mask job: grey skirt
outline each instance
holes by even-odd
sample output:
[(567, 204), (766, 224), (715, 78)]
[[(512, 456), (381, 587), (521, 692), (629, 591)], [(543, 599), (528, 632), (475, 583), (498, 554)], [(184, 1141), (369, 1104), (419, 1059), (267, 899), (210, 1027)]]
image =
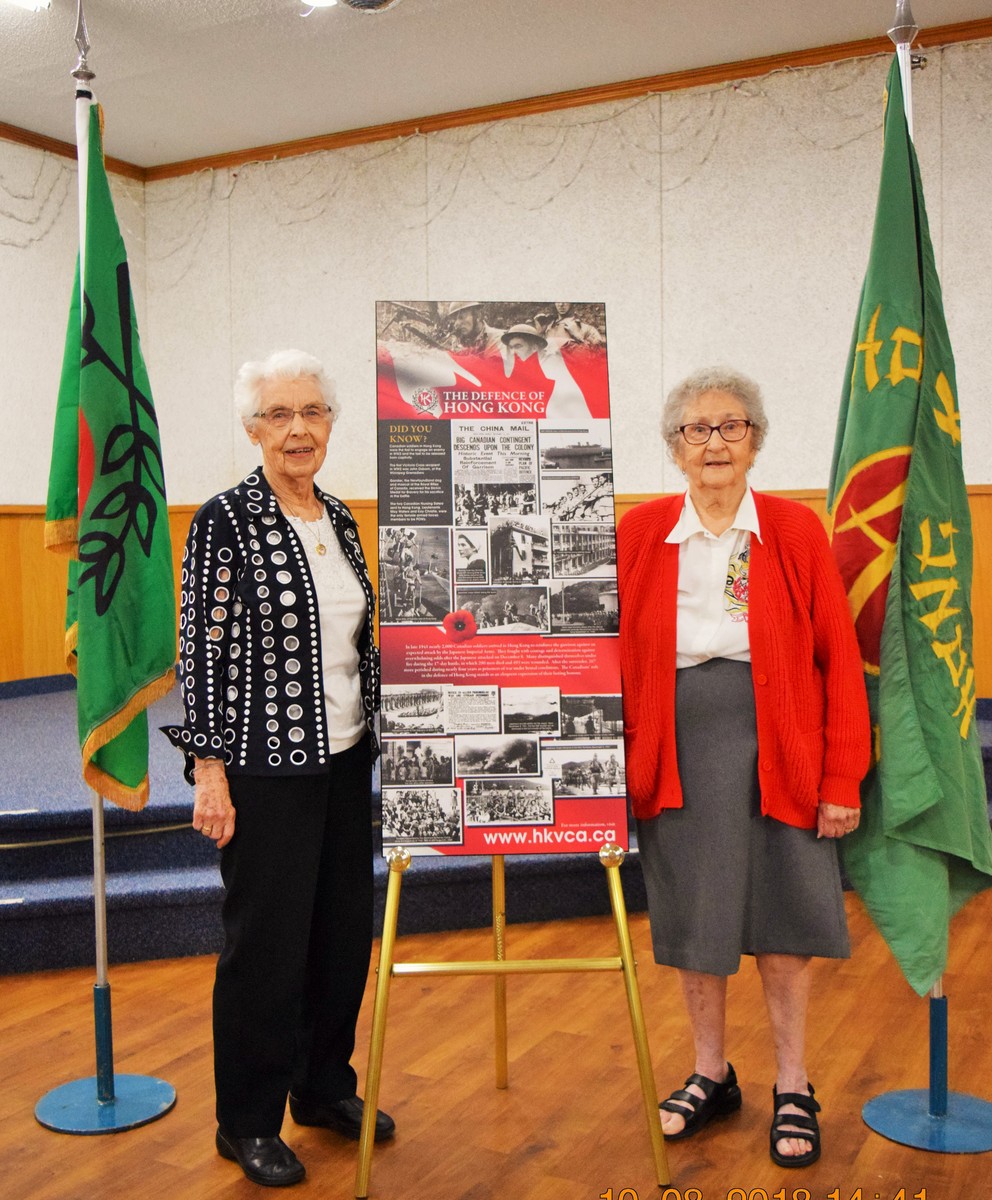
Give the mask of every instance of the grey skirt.
[(750, 663), (715, 659), (676, 672), (676, 739), (684, 806), (637, 823), (639, 858), (644, 872), (655, 961), (684, 969), (725, 976), (737, 972), (742, 954), (778, 954), (846, 958), (850, 951), (835, 839), (817, 839), (816, 831), (796, 828), (760, 814), (755, 711)]

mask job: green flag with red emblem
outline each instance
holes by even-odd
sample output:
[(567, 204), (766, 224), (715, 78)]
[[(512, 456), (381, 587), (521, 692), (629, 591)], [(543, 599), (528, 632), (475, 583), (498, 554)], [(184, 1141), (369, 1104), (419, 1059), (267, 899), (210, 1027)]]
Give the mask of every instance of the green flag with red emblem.
[(929, 233), (917, 158), (906, 120), (897, 58), (888, 73), (881, 180), (870, 255), (847, 366), (828, 495), (832, 547), (845, 582), (861, 648), (874, 730), (874, 763), (863, 785), (861, 828), (840, 842), (845, 870), (912, 987), (922, 996), (945, 971), (950, 917), (975, 893), (992, 884), (992, 846), (977, 726), (971, 614), (972, 534), (961, 456), (961, 434), (954, 366)]
[(145, 708), (173, 686), (176, 651), (176, 626), (172, 559), (158, 426), (138, 338), (128, 267), (104, 166), (98, 105), (77, 97), (80, 185), (80, 252), (68, 323), (57, 407), (46, 516), (45, 545), (70, 554), (65, 639), (67, 668), (77, 676), (77, 713), (83, 777), (98, 793), (131, 810), (141, 809), (148, 799), (148, 729)]

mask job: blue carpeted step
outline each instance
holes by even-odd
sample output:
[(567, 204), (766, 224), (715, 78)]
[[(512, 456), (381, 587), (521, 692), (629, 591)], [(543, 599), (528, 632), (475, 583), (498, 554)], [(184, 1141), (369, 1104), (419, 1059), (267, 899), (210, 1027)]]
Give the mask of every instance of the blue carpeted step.
[[(128, 872), (106, 876), (108, 959), (116, 963), (217, 952), (220, 948), (222, 887), (216, 859), (211, 865)], [(92, 876), (83, 876), (0, 882), (0, 975), (93, 964), (95, 955)], [(492, 922), (490, 859), (425, 857), (415, 859), (402, 877), (398, 929), (401, 934), (489, 926)], [(509, 923), (606, 914), (611, 911), (605, 872), (595, 855), (564, 855), (505, 859), (507, 918)], [(620, 872), (628, 910), (644, 909), (643, 881), (632, 854)], [(377, 856), (375, 866), (376, 933), (381, 931), (389, 869), (385, 860)]]
[[(207, 867), (216, 863), (217, 853), (213, 845), (190, 827), (190, 817), (188, 812), (176, 823), (148, 825), (136, 822), (121, 827), (108, 823), (104, 839), (106, 872), (111, 875), (160, 869), (179, 869), (198, 866)], [(52, 880), (90, 874), (93, 868), (92, 830), (90, 826), (73, 825), (42, 831), (13, 827), (10, 821), (0, 823), (0, 844), (3, 848), (3, 878), (9, 881)]]
[[(155, 870), (106, 877), (108, 956), (113, 963), (214, 952), (220, 947), (220, 905), (222, 890), (217, 863), (209, 867)], [(95, 957), (92, 875), (0, 884), (0, 973), (24, 972), (93, 964)]]

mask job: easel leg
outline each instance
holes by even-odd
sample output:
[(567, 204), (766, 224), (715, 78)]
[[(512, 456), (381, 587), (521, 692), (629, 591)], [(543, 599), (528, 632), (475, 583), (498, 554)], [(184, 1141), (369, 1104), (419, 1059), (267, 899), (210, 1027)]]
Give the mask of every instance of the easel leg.
[(600, 852), (600, 860), (606, 869), (609, 892), (617, 934), (639, 1071), (641, 1088), (659, 1187), (670, 1183), (670, 1177), (660, 1119), (657, 1094), (636, 974), (636, 965), (629, 933), (626, 909), (619, 874), (619, 867), (624, 858), (624, 853), (617, 845), (606, 845)]
[[(494, 979), (495, 1023), (495, 1079), (497, 1089), (505, 1089), (508, 1085), (508, 1071), (506, 985), (506, 975), (497, 974)], [(504, 857), (500, 855), (492, 858), (493, 925), (494, 959), (501, 962), (505, 959), (505, 884)]]
[(368, 1065), (365, 1084), (364, 1107), (359, 1146), (359, 1161), (354, 1194), (360, 1200), (367, 1198), (374, 1138), (374, 1130), (382, 1065), (386, 1020), (392, 971), (402, 874), (410, 865), (410, 854), (402, 848), (394, 848), (388, 853), (389, 874), (375, 996)]

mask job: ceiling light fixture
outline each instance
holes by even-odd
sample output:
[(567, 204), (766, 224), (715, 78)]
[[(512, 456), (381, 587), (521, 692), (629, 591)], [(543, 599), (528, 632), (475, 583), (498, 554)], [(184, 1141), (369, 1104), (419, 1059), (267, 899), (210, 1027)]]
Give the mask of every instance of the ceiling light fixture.
[(6, 0), (4, 2), (29, 11), (36, 12), (49, 9), (51, 5), (51, 0)]
[[(315, 9), (336, 6), (339, 2), (344, 4), (355, 11), (372, 13), (384, 11), (394, 6), (400, 0), (300, 0), (307, 10), (299, 15), (306, 17), (311, 15)], [(26, 0), (19, 0), (19, 2), (26, 2)]]

